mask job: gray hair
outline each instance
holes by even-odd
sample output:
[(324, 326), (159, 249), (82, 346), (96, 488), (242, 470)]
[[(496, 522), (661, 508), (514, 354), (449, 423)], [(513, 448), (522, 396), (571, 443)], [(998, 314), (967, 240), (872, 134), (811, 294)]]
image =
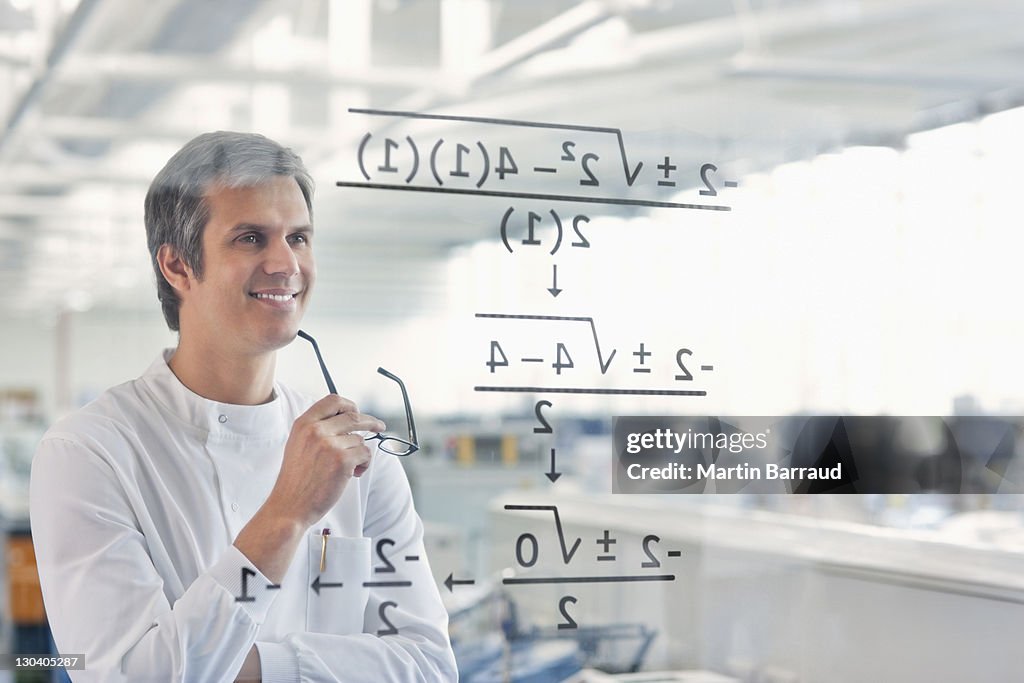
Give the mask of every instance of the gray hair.
[(145, 224), (148, 247), (156, 277), (157, 293), (167, 325), (173, 331), (178, 331), (180, 299), (162, 274), (157, 258), (158, 251), (163, 244), (170, 245), (199, 279), (203, 273), (202, 235), (210, 214), (205, 194), (214, 182), (231, 188), (256, 186), (269, 181), (275, 176), (288, 176), (295, 179), (305, 199), (311, 218), (314, 183), (302, 160), (291, 150), (259, 134), (218, 131), (200, 135), (189, 142), (171, 158), (151, 183), (145, 199)]

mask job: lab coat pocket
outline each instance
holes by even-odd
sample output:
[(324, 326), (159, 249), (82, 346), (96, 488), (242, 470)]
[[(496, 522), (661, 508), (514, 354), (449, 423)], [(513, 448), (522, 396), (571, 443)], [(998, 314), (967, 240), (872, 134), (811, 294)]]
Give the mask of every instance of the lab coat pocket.
[[(363, 585), (370, 579), (370, 539), (365, 537), (351, 538), (336, 536), (327, 536), (325, 552), (322, 535), (315, 533), (308, 538), (308, 555), (309, 577), (306, 606), (306, 629), (312, 632), (339, 634), (361, 634), (363, 627), (363, 617), (370, 590)], [(322, 557), (324, 561), (324, 572), (320, 571)]]

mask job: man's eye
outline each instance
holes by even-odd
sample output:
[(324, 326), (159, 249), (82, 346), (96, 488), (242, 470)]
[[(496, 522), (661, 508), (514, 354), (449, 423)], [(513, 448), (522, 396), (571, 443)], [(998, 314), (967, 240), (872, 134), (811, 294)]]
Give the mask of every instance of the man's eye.
[(294, 243), (298, 243), (303, 244), (308, 243), (309, 240), (307, 235), (300, 233), (291, 236)]
[(257, 244), (259, 239), (256, 234), (251, 233), (242, 236), (238, 238), (238, 242), (245, 244)]

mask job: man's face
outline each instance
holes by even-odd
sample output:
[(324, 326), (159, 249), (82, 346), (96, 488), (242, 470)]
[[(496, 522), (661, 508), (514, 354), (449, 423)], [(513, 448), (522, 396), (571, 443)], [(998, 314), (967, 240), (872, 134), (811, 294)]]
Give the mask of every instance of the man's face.
[(202, 237), (203, 251), (202, 280), (192, 281), (182, 309), (195, 331), (182, 328), (182, 334), (197, 333), (210, 344), (239, 353), (262, 353), (280, 348), (294, 338), (309, 301), (316, 275), (309, 213), (302, 193), (294, 178), (278, 176), (263, 184), (251, 187), (230, 188), (214, 185), (205, 194), (210, 215)]

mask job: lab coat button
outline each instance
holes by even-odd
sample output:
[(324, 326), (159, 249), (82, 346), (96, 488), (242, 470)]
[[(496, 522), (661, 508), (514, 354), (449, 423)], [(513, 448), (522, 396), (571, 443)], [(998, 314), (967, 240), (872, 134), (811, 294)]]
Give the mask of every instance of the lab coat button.
[(218, 419), (221, 424), (222, 422), (222, 424), (227, 422), (227, 416), (223, 414), (221, 414)]
[(231, 505), (231, 509), (234, 511), (238, 511), (239, 507), (240, 506), (236, 503), (232, 503)]

